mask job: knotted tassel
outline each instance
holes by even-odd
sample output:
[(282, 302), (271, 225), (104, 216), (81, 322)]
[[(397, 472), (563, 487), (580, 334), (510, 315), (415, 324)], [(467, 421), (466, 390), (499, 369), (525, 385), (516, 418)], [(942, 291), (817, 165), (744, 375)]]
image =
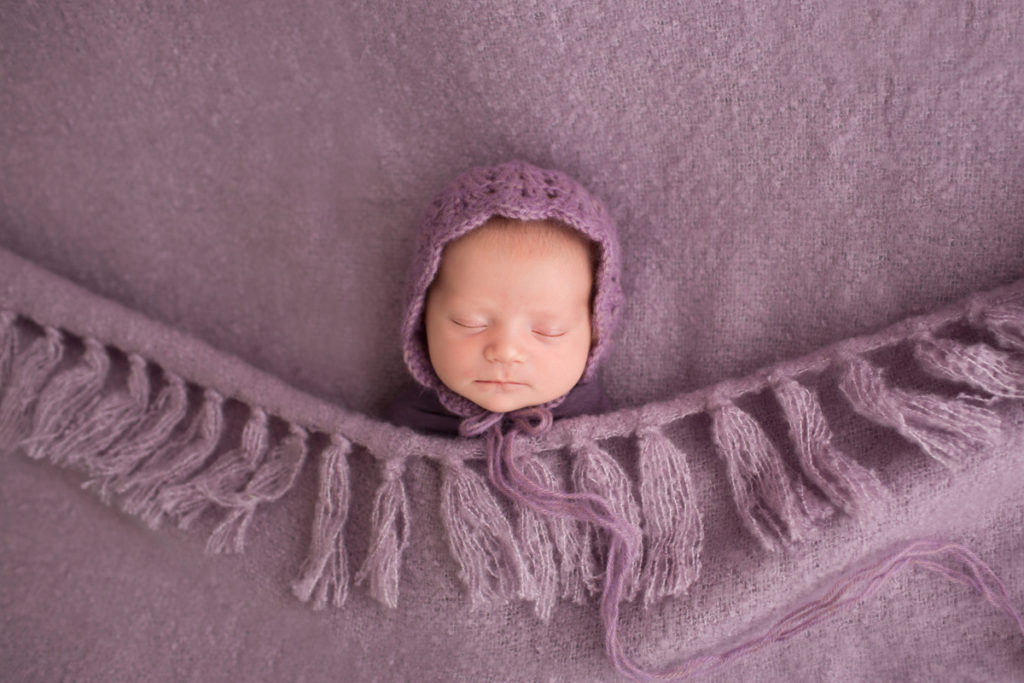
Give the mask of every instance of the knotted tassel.
[(998, 416), (989, 409), (960, 400), (909, 391), (887, 385), (878, 369), (859, 358), (852, 358), (839, 386), (857, 412), (872, 421), (895, 430), (903, 437), (919, 446), (926, 454), (948, 467), (953, 467), (967, 456), (990, 448), (994, 443), (1000, 424)]
[(102, 397), (85, 412), (83, 419), (72, 424), (49, 445), (48, 452), (53, 462), (69, 465), (82, 464), (87, 470), (91, 470), (100, 456), (117, 440), (132, 430), (145, 413), (150, 397), (150, 386), (146, 361), (138, 355), (133, 354), (128, 357), (129, 369), (127, 381), (127, 391), (118, 390)]
[(396, 608), (399, 590), (399, 569), (402, 555), (408, 543), (409, 531), (409, 508), (402, 477), (406, 461), (397, 458), (383, 461), (383, 481), (376, 494), (371, 521), (371, 541), (367, 556), (356, 576), (357, 585), (369, 580), (369, 593), (376, 599), (391, 608)]
[(37, 339), (21, 354), (14, 359), (10, 382), (0, 401), (0, 448), (15, 446), (30, 430), (32, 422), (32, 412), (41, 390), (47, 379), (59, 364), (63, 356), (64, 346), (60, 332), (54, 328), (46, 327), (44, 336)]
[[(614, 514), (639, 532), (641, 524), (639, 508), (633, 495), (629, 478), (619, 464), (592, 440), (588, 439), (571, 447), (574, 456), (571, 475), (575, 491), (589, 493), (607, 502)], [(606, 551), (606, 543), (601, 537), (597, 528), (590, 525), (584, 538), (582, 562), (605, 562), (599, 559)], [(640, 587), (641, 553), (639, 547), (624, 577), (623, 596), (628, 600), (634, 599)], [(589, 576), (601, 576), (601, 570), (595, 568), (587, 571)], [(595, 585), (590, 589), (596, 591), (600, 588)]]
[(164, 488), (184, 483), (194, 474), (200, 470), (205, 462), (213, 453), (220, 439), (223, 426), (223, 396), (211, 389), (205, 389), (202, 403), (182, 438), (168, 444), (134, 471), (115, 479), (113, 486), (116, 492), (123, 495), (122, 508), (131, 514), (137, 514), (152, 528), (157, 528), (163, 520), (164, 512), (159, 502), (160, 493)]
[(65, 431), (84, 421), (92, 405), (103, 387), (109, 370), (110, 360), (106, 351), (96, 340), (88, 339), (85, 343), (85, 351), (80, 361), (65, 371), (56, 373), (42, 390), (33, 417), (32, 433), (20, 443), (26, 455), (34, 459), (40, 459)]
[(0, 397), (2, 397), (10, 381), (13, 364), (17, 351), (17, 332), (15, 328), (16, 315), (10, 311), (0, 310)]
[(141, 462), (155, 453), (168, 442), (174, 429), (186, 416), (188, 407), (187, 400), (187, 390), (182, 379), (175, 375), (169, 375), (165, 386), (161, 389), (153, 403), (132, 429), (121, 439), (117, 441), (106, 451), (88, 462), (90, 472), (94, 478), (84, 484), (82, 488), (96, 488), (102, 500), (109, 502), (112, 492), (112, 484), (118, 476), (127, 475)]
[(685, 455), (655, 426), (644, 426), (638, 432), (640, 476), (640, 496), (643, 509), (646, 549), (642, 579), (644, 605), (649, 605), (660, 599), (685, 594), (699, 573), (703, 533), (702, 519), (695, 499), (695, 491)]
[(347, 516), (351, 494), (347, 456), (351, 450), (351, 443), (341, 435), (331, 434), (329, 444), (320, 455), (319, 488), (309, 550), (299, 575), (292, 583), (293, 593), (304, 602), (311, 602), (314, 609), (323, 609), (329, 603), (335, 607), (343, 606), (348, 594), (349, 578), (343, 536), (343, 529)]
[(528, 599), (535, 595), (510, 525), (504, 513), (480, 476), (471, 470), (460, 459), (443, 462), (441, 492), (441, 517), (446, 529), (452, 554), (459, 566), (459, 577), (468, 589), (471, 605), (475, 607), (491, 602), (506, 600), (518, 592)]
[(928, 338), (921, 338), (915, 348), (915, 355), (925, 371), (939, 378), (967, 384), (999, 398), (1024, 399), (1024, 355), (1005, 352), (984, 344), (963, 345), (951, 340)]
[(985, 307), (973, 313), (972, 317), (975, 323), (984, 326), (1004, 348), (1019, 351), (1024, 351), (1024, 304), (1011, 302), (1004, 304)]
[(773, 382), (773, 390), (789, 425), (790, 435), (803, 473), (828, 499), (832, 504), (848, 513), (882, 497), (884, 488), (874, 473), (850, 458), (832, 444), (832, 433), (827, 423), (817, 398), (813, 392), (792, 379), (783, 377)]
[(733, 404), (727, 402), (713, 409), (713, 440), (726, 461), (729, 480), (742, 523), (768, 550), (776, 549), (779, 541), (798, 541), (811, 536), (815, 526), (814, 518), (820, 516), (812, 507), (808, 492), (802, 483), (792, 475), (779, 453), (758, 424), (751, 416)]
[(260, 407), (253, 407), (249, 418), (243, 430), (239, 447), (218, 456), (209, 467), (182, 484), (166, 487), (159, 494), (159, 504), (165, 515), (177, 517), (179, 528), (187, 529), (217, 499), (237, 491), (246, 483), (266, 452), (269, 439), (267, 415)]
[[(582, 535), (583, 525), (563, 518), (545, 516), (529, 506), (517, 505), (517, 531), (527, 568), (536, 588), (535, 613), (544, 621), (549, 620), (561, 585), (561, 596), (581, 604), (587, 596), (587, 585), (597, 583), (597, 577), (583, 575), (585, 566), (581, 562), (583, 543)], [(516, 457), (524, 476), (539, 486), (552, 490), (559, 490), (559, 483), (551, 469), (539, 458), (530, 453), (521, 453)]]
[(206, 548), (208, 553), (239, 553), (243, 551), (246, 532), (251, 523), (258, 505), (278, 500), (291, 488), (303, 464), (307, 451), (307, 431), (297, 424), (289, 424), (289, 433), (276, 447), (272, 448), (259, 464), (246, 484), (239, 490), (227, 490), (208, 487), (206, 492), (210, 500), (229, 511), (210, 535)]

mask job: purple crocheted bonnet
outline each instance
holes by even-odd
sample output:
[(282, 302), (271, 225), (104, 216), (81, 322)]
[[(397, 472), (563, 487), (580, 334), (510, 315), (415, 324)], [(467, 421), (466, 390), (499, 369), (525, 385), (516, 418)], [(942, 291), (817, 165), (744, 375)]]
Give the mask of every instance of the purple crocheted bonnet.
[[(497, 216), (521, 220), (552, 220), (578, 230), (598, 245), (598, 263), (595, 275), (592, 317), (594, 338), (581, 383), (594, 378), (599, 361), (608, 350), (623, 300), (620, 278), (620, 256), (616, 228), (605, 206), (572, 178), (558, 171), (541, 169), (523, 161), (511, 161), (492, 167), (475, 167), (460, 175), (437, 196), (419, 227), (413, 261), (410, 268), (402, 333), (404, 361), (417, 383), (436, 391), (443, 405), (456, 414), (466, 416), (479, 413), (480, 407), (446, 388), (433, 370), (427, 350), (424, 323), (426, 294), (439, 269), (443, 248), (449, 243)], [(561, 402), (560, 398), (545, 405), (550, 408)]]

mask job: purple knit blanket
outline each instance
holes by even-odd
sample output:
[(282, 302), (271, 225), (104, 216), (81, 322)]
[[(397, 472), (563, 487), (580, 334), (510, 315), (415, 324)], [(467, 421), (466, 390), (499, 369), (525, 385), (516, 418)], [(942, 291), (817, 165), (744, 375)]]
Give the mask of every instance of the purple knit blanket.
[(1024, 607), (1024, 498), (1021, 318), (1024, 269), (1024, 19), (1019, 2), (488, 2), (227, 2), (191, 4), (45, 1), (5, 6), (0, 25), (0, 679), (24, 681), (455, 681), (619, 680), (607, 656), (599, 597), (607, 540), (592, 528), (537, 519), (499, 495), (485, 480), (482, 442), (426, 436), (391, 427), (379, 417), (407, 379), (400, 355), (401, 294), (416, 221), (441, 186), (464, 168), (515, 158), (567, 172), (603, 200), (620, 229), (626, 307), (601, 377), (613, 411), (559, 421), (542, 437), (517, 439), (532, 477), (609, 499), (642, 539), (615, 623), (622, 652), (649, 670), (728, 652), (767, 633), (773, 641), (705, 676), (707, 680), (1021, 680), (1024, 640), (1000, 606)]

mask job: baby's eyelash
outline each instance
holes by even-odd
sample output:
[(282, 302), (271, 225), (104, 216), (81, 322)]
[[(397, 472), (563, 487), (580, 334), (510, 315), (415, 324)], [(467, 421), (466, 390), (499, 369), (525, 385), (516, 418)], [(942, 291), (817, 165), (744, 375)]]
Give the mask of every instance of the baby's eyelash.
[(468, 322), (462, 321), (455, 319), (451, 319), (451, 322), (460, 327), (468, 329), (479, 329), (487, 326), (483, 323), (473, 322)]
[(538, 330), (533, 331), (540, 336), (548, 338), (556, 338), (564, 336), (567, 332), (549, 332)]

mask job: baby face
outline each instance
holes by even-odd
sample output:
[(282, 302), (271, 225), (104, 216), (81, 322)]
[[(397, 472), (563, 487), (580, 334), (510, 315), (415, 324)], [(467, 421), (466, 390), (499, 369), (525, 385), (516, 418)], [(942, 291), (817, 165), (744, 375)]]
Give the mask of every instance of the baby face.
[(427, 297), (425, 323), (429, 356), (436, 374), (448, 388), (491, 412), (507, 412), (545, 403), (568, 393), (583, 375), (591, 344), (590, 300), (593, 277), (589, 251), (581, 241), (545, 224), (506, 221), (497, 226), (487, 224), (450, 244), (444, 250), (440, 269)]

